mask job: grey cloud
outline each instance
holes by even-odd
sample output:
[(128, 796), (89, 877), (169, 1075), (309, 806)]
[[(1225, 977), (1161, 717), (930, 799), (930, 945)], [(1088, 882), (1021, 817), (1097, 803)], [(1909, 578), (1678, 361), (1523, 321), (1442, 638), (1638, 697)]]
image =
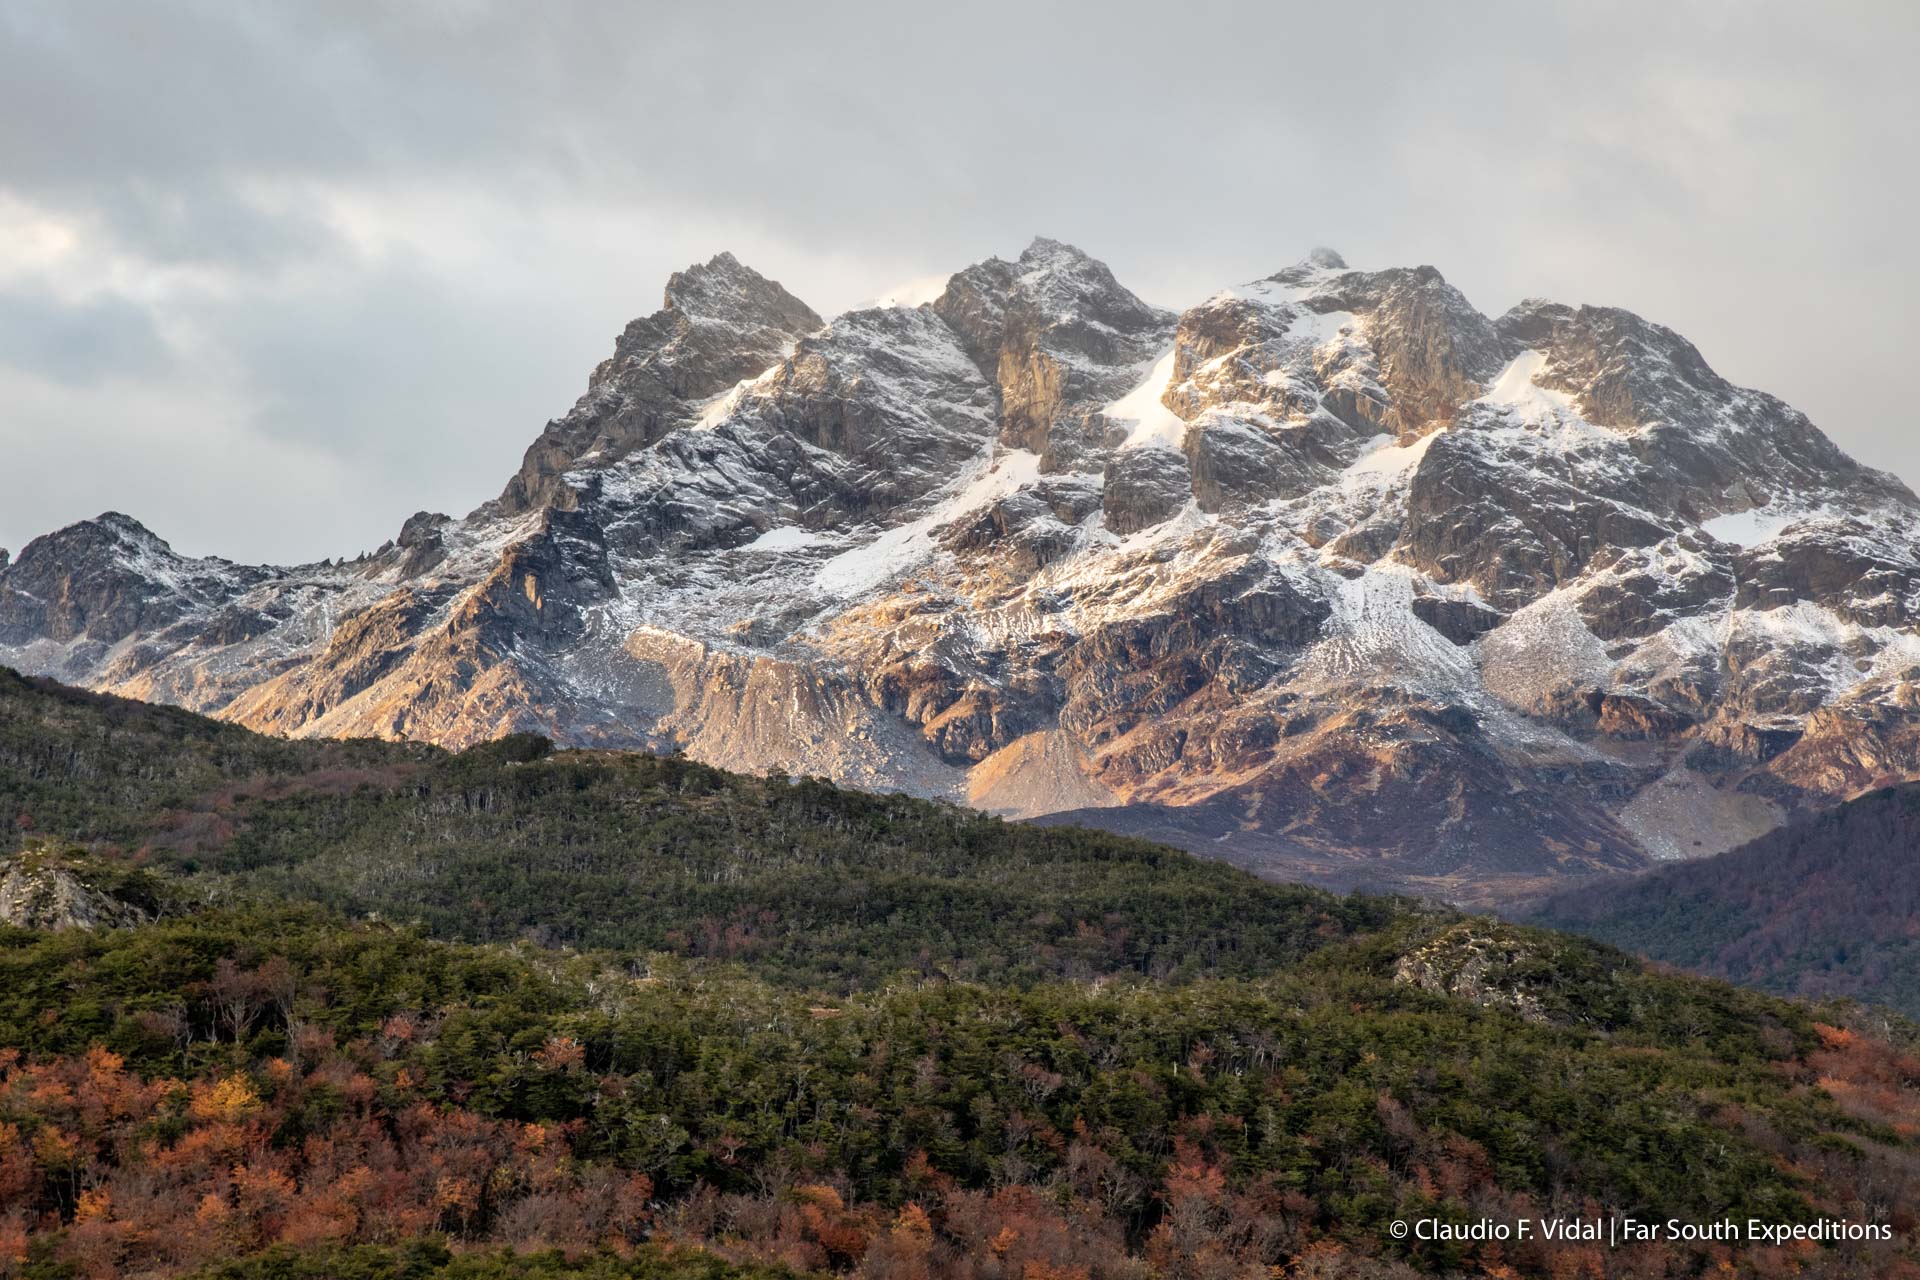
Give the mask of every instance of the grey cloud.
[(226, 184), (189, 185), (142, 182), (100, 183), (89, 187), (83, 200), (68, 202), (80, 214), (98, 219), (109, 238), (120, 248), (158, 265), (201, 265), (245, 273), (268, 271), (280, 266), (336, 257), (348, 251), (335, 232), (306, 208), (267, 208)]
[[(573, 3), (163, 0), (139, 4), (19, 0), (0, 8), (0, 194), (88, 219), (123, 253), (156, 264), (215, 265), (230, 279), (224, 299), (162, 298), (241, 368), (261, 437), (324, 449), (344, 474), (455, 459), (436, 505), (470, 506), (505, 479), (480, 477), (564, 407), (622, 319), (651, 309), (667, 270), (730, 247), (826, 309), (1053, 234), (1083, 244), (1143, 294), (1171, 306), (1283, 264), (1323, 241), (1362, 265), (1431, 261), (1491, 312), (1531, 294), (1628, 306), (1685, 331), (1727, 374), (1793, 399), (1856, 454), (1920, 480), (1920, 450), (1895, 368), (1920, 339), (1907, 288), (1920, 263), (1909, 221), (1920, 178), (1904, 159), (1920, 100), (1909, 66), (1920, 37), (1920, 9), (1901, 3), (1532, 3), (1332, 5), (1109, 0), (1105, 3)], [(350, 188), (374, 207), (416, 191), (465, 191), (557, 231), (497, 241), (500, 268), (369, 257), (297, 195)], [(313, 514), (314, 556), (385, 536), (388, 500), (353, 491)], [(566, 234), (625, 209), (635, 230), (619, 244)], [(54, 425), (0, 418), (0, 442)], [(453, 209), (448, 237), (493, 232)], [(260, 531), (241, 526), (224, 550), (243, 555)]]
[(196, 312), (201, 324), (233, 334), (231, 349), (249, 375), (249, 387), (259, 407), (253, 422), (263, 436), (313, 445), (361, 461), (383, 486), (398, 487), (395, 521), (424, 505), (466, 509), (499, 489), (546, 418), (563, 410), (584, 387), (586, 371), (579, 354), (606, 345), (611, 335), (568, 315), (534, 311), (523, 298), (474, 298), (449, 281), (401, 264), (347, 276), (332, 288), (304, 295), (298, 307), (262, 307), (252, 300), (225, 301)]
[[(0, 291), (0, 364), (67, 383), (134, 379), (155, 374), (168, 363), (168, 351), (147, 310), (113, 297), (72, 304), (39, 292)], [(10, 426), (0, 417), (0, 438), (19, 425)]]

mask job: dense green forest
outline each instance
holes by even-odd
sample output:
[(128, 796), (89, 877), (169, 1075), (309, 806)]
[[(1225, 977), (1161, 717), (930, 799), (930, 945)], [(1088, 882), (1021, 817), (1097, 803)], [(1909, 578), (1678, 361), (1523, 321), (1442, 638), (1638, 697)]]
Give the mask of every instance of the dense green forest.
[(1789, 825), (1716, 857), (1664, 867), (1631, 882), (1599, 884), (1559, 894), (1529, 914), (1531, 919), (1552, 927), (1575, 930), (1672, 964), (1780, 993), (1812, 997), (1845, 996), (1887, 1006), (1920, 1019), (1920, 856), (1920, 785), (1909, 784), (1880, 790)]
[[(0, 784), (22, 851), (7, 861), (25, 883), (122, 903), (143, 922), (125, 928), (0, 929), (0, 1276), (697, 1280), (826, 1273), (875, 1280), (1489, 1276), (1920, 1275), (1920, 1056), (1856, 1007), (1824, 1008), (1649, 968), (1600, 943), (1383, 900), (1334, 899), (1116, 837), (1012, 826), (936, 804), (843, 792), (819, 782), (737, 777), (677, 760), (558, 752), (519, 738), (456, 756), (408, 745), (281, 743), (170, 711), (13, 679), (0, 685)], [(1396, 1239), (1393, 1222), (1608, 1216), (1884, 1225), (1893, 1240), (1828, 1247)]]
[(410, 744), (284, 742), (180, 712), (23, 680), (0, 668), (0, 806), (24, 831), (121, 849), (144, 865), (192, 877), (199, 893), (264, 892), (329, 905), (351, 915), (420, 922), (447, 939), (666, 951), (718, 959), (750, 959), (762, 976), (799, 985), (848, 990), (906, 971), (1005, 982), (1137, 972), (1160, 978), (1260, 973), (1331, 939), (1386, 925), (1400, 907), (1268, 883), (1161, 846), (1102, 833), (1012, 824), (952, 806), (840, 789), (817, 780), (743, 777), (673, 757), (548, 751), (544, 740), (513, 737), (456, 755)]
[[(1550, 983), (1573, 1016), (1542, 1016), (1397, 980), (1400, 947), (1380, 934), (1340, 944), (1264, 978), (1009, 985), (912, 981), (837, 999), (775, 986), (736, 966), (443, 943), (384, 925), (347, 925), (317, 907), (207, 910), (118, 931), (0, 932), (0, 1172), (26, 1274), (169, 1274), (264, 1246), (376, 1242), (438, 1232), (459, 1244), (526, 1247), (709, 1246), (743, 1260), (894, 1276), (916, 1258), (944, 1275), (1137, 1273), (1251, 1275), (1316, 1251), (1359, 1275), (1504, 1264), (1551, 1275), (1557, 1250), (1400, 1245), (1382, 1234), (1393, 1219), (1501, 1217), (1607, 1209), (1703, 1222), (1729, 1216), (1791, 1222), (1866, 1212), (1912, 1230), (1916, 1060), (1771, 997), (1644, 970), (1593, 946), (1491, 925), (1527, 970), (1487, 979), (1493, 993)], [(1901, 1255), (1873, 1253), (1880, 1274), (1900, 1274)]]

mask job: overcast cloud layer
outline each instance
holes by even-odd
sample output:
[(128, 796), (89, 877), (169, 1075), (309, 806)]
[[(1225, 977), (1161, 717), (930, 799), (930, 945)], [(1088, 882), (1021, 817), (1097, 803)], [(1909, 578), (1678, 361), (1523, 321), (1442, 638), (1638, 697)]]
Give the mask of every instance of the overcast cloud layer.
[(288, 562), (370, 550), (420, 507), (461, 513), (497, 492), (544, 421), (568, 407), (626, 319), (653, 310), (668, 272), (727, 248), (828, 314), (1048, 234), (1081, 245), (1149, 300), (1179, 307), (1331, 244), (1360, 267), (1433, 262), (1490, 315), (1529, 295), (1625, 306), (1679, 329), (1728, 377), (1784, 395), (1858, 457), (1920, 482), (1910, 369), (1920, 338), (1914, 213), (1920, 7), (1909, 4), (1380, 4), (1098, 4), (356, 3), (0, 1), (0, 547), (111, 508), (135, 514), (183, 551)]

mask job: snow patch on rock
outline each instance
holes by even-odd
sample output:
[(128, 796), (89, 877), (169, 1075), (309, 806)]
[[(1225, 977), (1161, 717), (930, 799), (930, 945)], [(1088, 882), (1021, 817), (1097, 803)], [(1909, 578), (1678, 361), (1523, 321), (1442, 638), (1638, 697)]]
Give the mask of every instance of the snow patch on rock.
[(1033, 482), (1039, 474), (1039, 457), (1027, 450), (1012, 450), (994, 459), (991, 451), (939, 495), (931, 509), (915, 520), (889, 529), (867, 543), (838, 554), (821, 565), (814, 579), (815, 588), (828, 595), (845, 597), (868, 591), (931, 557), (937, 548), (932, 534), (937, 529)]
[(819, 545), (824, 539), (823, 535), (815, 531), (789, 525), (771, 528), (740, 548), (745, 551), (772, 552), (795, 550)]
[(1145, 379), (1124, 396), (1099, 411), (1108, 418), (1131, 424), (1122, 449), (1134, 449), (1159, 443), (1175, 449), (1181, 448), (1187, 423), (1164, 404), (1162, 399), (1170, 384), (1177, 353), (1169, 349), (1156, 359)]
[(1539, 416), (1576, 410), (1573, 397), (1563, 392), (1540, 385), (1535, 379), (1546, 367), (1548, 360), (1543, 352), (1531, 349), (1521, 353), (1504, 368), (1480, 399), (1480, 403), (1520, 410), (1529, 416)]

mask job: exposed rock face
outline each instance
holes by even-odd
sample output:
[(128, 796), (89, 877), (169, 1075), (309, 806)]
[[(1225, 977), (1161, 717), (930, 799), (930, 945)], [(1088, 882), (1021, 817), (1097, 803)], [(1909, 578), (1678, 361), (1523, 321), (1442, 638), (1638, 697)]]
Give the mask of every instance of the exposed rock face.
[(134, 635), (158, 633), (182, 616), (225, 599), (236, 585), (250, 584), (266, 577), (268, 571), (238, 568), (223, 561), (192, 561), (176, 556), (168, 545), (128, 516), (111, 512), (29, 543), (16, 563), (6, 567), (6, 590), (0, 593), (0, 643), (15, 644), (45, 639), (63, 643), (83, 638), (107, 646)]
[(994, 380), (1001, 399), (1001, 443), (1039, 455), (1043, 471), (1077, 470), (1096, 460), (1105, 426), (1088, 415), (1132, 386), (1138, 366), (1167, 344), (1175, 317), (1146, 304), (1121, 286), (1107, 267), (1067, 244), (1040, 238), (1012, 264), (991, 259), (955, 276), (931, 310), (958, 334), (967, 351)]
[(1466, 645), (1504, 622), (1503, 615), (1471, 599), (1423, 595), (1412, 599), (1410, 609), (1414, 616), (1457, 645)]
[(552, 422), (530, 448), (521, 469), (500, 498), (502, 509), (517, 514), (548, 504), (565, 491), (559, 478), (587, 457), (610, 463), (656, 440), (687, 416), (692, 406), (766, 370), (789, 353), (799, 337), (820, 327), (822, 318), (780, 286), (724, 254), (669, 277), (661, 311), (630, 323), (616, 342), (614, 354), (594, 370), (586, 393), (567, 416)]
[(1102, 505), (1107, 529), (1122, 536), (1158, 526), (1178, 512), (1193, 496), (1192, 476), (1185, 455), (1167, 446), (1150, 446), (1116, 452), (1105, 468)]
[(1379, 381), (1387, 396), (1386, 424), (1404, 434), (1420, 435), (1451, 422), (1461, 406), (1478, 395), (1485, 381), (1495, 376), (1506, 362), (1507, 347), (1495, 329), (1433, 267), (1348, 274), (1324, 296), (1339, 309), (1367, 315), (1366, 336), (1380, 370)]
[(1141, 831), (1283, 874), (1490, 899), (1751, 836), (1757, 826), (1920, 770), (1920, 502), (1896, 480), (1853, 463), (1787, 405), (1726, 382), (1678, 335), (1624, 311), (1530, 301), (1490, 320), (1430, 267), (1357, 272), (1328, 252), (1172, 314), (1143, 303), (1080, 250), (1040, 239), (1018, 257), (965, 268), (930, 305), (863, 309), (828, 321), (726, 254), (672, 278), (663, 310), (628, 327), (572, 412), (548, 425), (502, 496), (461, 520), (420, 512), (371, 558), (279, 570), (180, 557), (126, 516), (109, 515), (38, 539), (0, 569), (0, 661), (94, 687), (182, 704), (279, 733), (412, 735), (458, 745), (521, 729), (576, 743), (678, 748), (732, 768), (775, 768)]

